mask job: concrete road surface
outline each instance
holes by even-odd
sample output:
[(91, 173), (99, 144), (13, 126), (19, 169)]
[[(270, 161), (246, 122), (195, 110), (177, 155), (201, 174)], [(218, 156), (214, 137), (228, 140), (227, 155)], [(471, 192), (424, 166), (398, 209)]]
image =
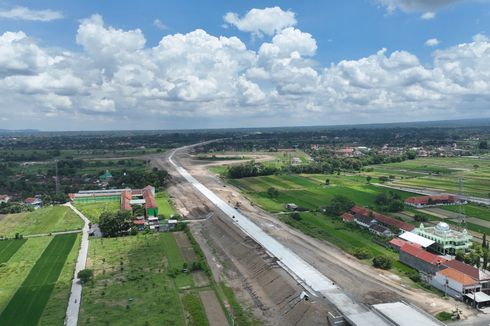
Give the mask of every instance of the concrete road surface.
[(345, 316), (358, 325), (391, 325), (383, 319), (362, 305), (356, 302), (345, 294), (337, 285), (293, 252), (264, 231), (248, 218), (237, 210), (229, 205), (209, 189), (192, 176), (182, 167), (172, 159), (175, 152), (181, 149), (177, 149), (172, 152), (168, 159), (171, 164), (175, 167), (179, 174), (187, 180), (194, 187), (236, 223), (236, 225), (264, 248), (272, 256), (277, 258), (280, 265), (294, 278), (314, 295), (322, 296), (335, 305)]
[(82, 237), (81, 244), (78, 257), (75, 268), (71, 291), (65, 319), (64, 325), (71, 326), (76, 326), (77, 324), (80, 306), (82, 290), (82, 285), (80, 281), (77, 276), (78, 272), (85, 269), (88, 252), (89, 240), (88, 242), (89, 234), (89, 225), (90, 221), (79, 211), (69, 203), (65, 204), (65, 205), (71, 208), (84, 222), (84, 226), (82, 230)]

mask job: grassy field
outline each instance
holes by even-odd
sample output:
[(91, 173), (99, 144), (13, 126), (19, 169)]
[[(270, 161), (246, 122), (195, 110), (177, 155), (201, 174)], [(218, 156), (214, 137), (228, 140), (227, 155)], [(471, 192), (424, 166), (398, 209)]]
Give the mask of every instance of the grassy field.
[(20, 286), (28, 274), (51, 240), (51, 237), (39, 237), (37, 238), (32, 238), (26, 241), (9, 260), (1, 265), (0, 270), (0, 313), (4, 309), (11, 298)]
[(61, 231), (81, 229), (83, 226), (83, 222), (70, 208), (63, 206), (50, 206), (33, 211), (16, 214), (12, 214), (4, 215), (0, 220), (0, 235), (8, 236), (10, 237), (18, 233), (25, 235), (31, 234), (48, 233), (57, 231)]
[(171, 202), (170, 198), (166, 192), (160, 192), (156, 193), (156, 202), (158, 207), (159, 213), (160, 214), (161, 214), (166, 218), (168, 218), (173, 215), (178, 215), (178, 213), (175, 209)]
[(67, 258), (59, 277), (54, 286), (53, 291), (45, 307), (39, 322), (39, 326), (63, 325), (63, 323), (65, 318), (68, 301), (71, 290), (71, 285), (81, 240), (81, 235), (79, 234)]
[(108, 211), (109, 212), (117, 212), (120, 207), (119, 201), (112, 201), (110, 202), (84, 203), (79, 203), (75, 204), (75, 207), (89, 219), (93, 223), (98, 223), (100, 215), (104, 212)]
[(89, 266), (95, 273), (95, 279), (92, 285), (88, 285), (84, 288), (79, 325), (185, 325), (185, 316), (183, 306), (179, 298), (179, 286), (186, 287), (192, 285), (192, 279), (189, 275), (173, 279), (168, 272), (173, 268), (181, 269), (183, 260), (172, 234), (168, 233), (150, 234), (119, 238), (94, 239), (90, 241)]
[[(366, 183), (365, 177), (340, 175), (322, 175), (316, 174), (308, 175), (304, 175), (287, 175), (255, 177), (229, 180), (229, 182), (243, 190), (250, 199), (263, 208), (271, 212), (276, 212), (285, 211), (285, 203), (294, 203), (302, 207), (309, 209), (317, 209), (327, 204), (334, 195), (343, 195), (351, 199), (357, 204), (367, 206), (373, 206), (374, 198), (380, 193), (388, 191), (382, 188)], [(271, 198), (267, 192), (269, 187), (273, 187), (279, 190), (279, 196)], [(404, 198), (411, 196), (412, 194), (406, 192), (394, 191)], [(326, 186), (325, 182), (326, 178), (330, 180), (330, 185)]]
[(55, 236), (51, 241), (29, 273), (6, 307), (2, 312), (0, 316), (0, 325), (37, 325), (41, 316), (54, 288), (54, 286), (65, 264), (68, 255), (72, 249), (77, 236), (76, 234), (63, 235)]
[(26, 239), (18, 239), (16, 240), (6, 240), (0, 241), (0, 264), (2, 263), (6, 263), (17, 251), (26, 241)]
[(406, 277), (407, 273), (414, 272), (411, 268), (398, 261), (398, 253), (379, 244), (372, 241), (374, 237), (369, 231), (361, 229), (352, 225), (345, 224), (339, 219), (334, 219), (319, 213), (301, 213), (301, 220), (297, 221), (293, 219), (288, 215), (281, 216), (281, 219), (288, 224), (300, 230), (304, 233), (319, 239), (325, 240), (337, 246), (343, 250), (352, 254), (356, 249), (361, 248), (366, 249), (369, 253), (371, 257), (364, 261), (370, 264), (370, 258), (379, 255), (385, 255), (391, 257), (394, 262), (392, 271), (403, 277), (409, 282)]
[(430, 157), (432, 158), (419, 158), (398, 163), (394, 163), (372, 166), (367, 169), (368, 172), (363, 172), (362, 175), (370, 175), (374, 177), (387, 176), (394, 176), (396, 185), (418, 188), (429, 188), (447, 192), (458, 193), (459, 189), (459, 177), (463, 178), (464, 182), (464, 194), (488, 198), (490, 190), (490, 161), (489, 157), (479, 158), (460, 157), (442, 158)]

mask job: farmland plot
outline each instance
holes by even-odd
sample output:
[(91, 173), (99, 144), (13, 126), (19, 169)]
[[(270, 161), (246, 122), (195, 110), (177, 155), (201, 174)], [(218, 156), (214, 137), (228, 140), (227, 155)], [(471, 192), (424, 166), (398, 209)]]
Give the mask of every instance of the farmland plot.
[(53, 290), (55, 284), (77, 237), (76, 233), (75, 234), (60, 235), (53, 238), (24, 281), (0, 316), (0, 325), (37, 325), (40, 318)]
[(0, 241), (0, 263), (4, 263), (8, 261), (17, 251), (27, 240), (25, 239), (18, 239), (16, 240), (6, 240)]

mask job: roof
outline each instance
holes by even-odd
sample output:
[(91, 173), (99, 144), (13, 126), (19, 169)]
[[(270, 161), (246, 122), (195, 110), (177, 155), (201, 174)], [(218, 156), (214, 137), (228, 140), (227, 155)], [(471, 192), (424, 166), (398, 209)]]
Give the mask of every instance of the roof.
[(397, 238), (392, 238), (394, 239), (390, 240), (389, 244), (398, 248), (400, 248), (407, 243), (407, 241)]
[(42, 202), (42, 200), (38, 198), (32, 197), (28, 198), (27, 198), (23, 201), (28, 204), (32, 204), (38, 202)]
[(445, 325), (428, 314), (417, 308), (403, 302), (398, 301), (398, 302), (375, 304), (373, 308), (395, 324), (402, 326), (410, 326), (414, 325), (421, 326), (432, 326)]
[(365, 208), (357, 206), (351, 207), (351, 211), (357, 214), (365, 216), (370, 216), (379, 222), (388, 226), (397, 228), (398, 229), (406, 231), (412, 231), (415, 227), (412, 225), (396, 219), (388, 216), (383, 215)]
[(132, 209), (130, 202), (131, 202), (132, 196), (131, 192), (130, 190), (126, 190), (122, 192), (121, 197), (121, 210), (131, 211)]
[(375, 220), (372, 217), (360, 215), (361, 214), (355, 214), (354, 216), (354, 220), (355, 220), (367, 225), (369, 225)]
[(425, 250), (418, 246), (409, 243), (405, 243), (400, 249), (401, 252), (404, 252), (423, 261), (433, 265), (442, 264), (446, 263), (446, 259), (431, 253)]
[(145, 200), (145, 207), (146, 209), (153, 208), (157, 208), (156, 202), (153, 195), (152, 190), (153, 189), (149, 187), (145, 187), (143, 190), (143, 197)]
[(133, 220), (133, 224), (138, 225), (144, 225), (145, 223), (145, 221), (143, 220)]
[(483, 292), (479, 291), (479, 292), (468, 293), (464, 295), (474, 301), (478, 302), (476, 303), (489, 302), (490, 300), (490, 296)]
[(350, 222), (354, 221), (354, 216), (351, 214), (347, 212), (346, 212), (342, 214), (341, 217), (344, 222)]
[(390, 230), (386, 227), (382, 225), (375, 223), (370, 225), (370, 229), (376, 231), (380, 233), (382, 233), (386, 231), (388, 231)]
[(405, 200), (405, 203), (417, 205), (418, 204), (425, 205), (429, 204), (429, 200), (432, 200), (433, 203), (444, 202), (455, 202), (456, 198), (452, 195), (444, 194), (440, 194), (442, 195), (421, 196), (414, 197), (410, 197)]
[(445, 276), (465, 286), (473, 285), (478, 284), (478, 281), (468, 275), (453, 268), (449, 267), (447, 268), (437, 272), (441, 275)]
[(411, 232), (405, 232), (399, 236), (400, 238), (405, 240), (409, 242), (418, 244), (423, 247), (426, 248), (435, 243), (435, 241), (428, 239)]
[(490, 275), (482, 271), (475, 267), (460, 261), (456, 260), (452, 260), (444, 263), (444, 265), (450, 268), (452, 268), (467, 275), (468, 275), (474, 279), (480, 281), (484, 280), (488, 280), (490, 279)]
[(8, 195), (0, 195), (0, 200), (4, 200), (10, 198)]

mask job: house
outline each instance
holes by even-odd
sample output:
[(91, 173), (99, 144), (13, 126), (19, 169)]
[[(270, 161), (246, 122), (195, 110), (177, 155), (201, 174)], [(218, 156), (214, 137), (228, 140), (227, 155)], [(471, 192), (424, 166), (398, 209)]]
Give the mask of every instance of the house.
[(420, 196), (414, 197), (410, 197), (405, 200), (406, 205), (418, 208), (430, 207), (446, 205), (454, 205), (463, 204), (466, 203), (456, 198), (455, 196), (446, 194), (440, 194), (442, 195)]
[(26, 205), (30, 205), (34, 207), (34, 209), (38, 209), (39, 208), (42, 206), (42, 200), (39, 198), (35, 197), (25, 198), (24, 202)]
[(343, 213), (340, 217), (342, 218), (343, 222), (350, 223), (350, 222), (354, 222), (354, 216), (350, 213), (347, 212)]
[(426, 227), (421, 223), (419, 227), (413, 230), (413, 233), (430, 240), (434, 241), (435, 243), (432, 247), (434, 250), (443, 255), (449, 254), (454, 255), (457, 250), (466, 250), (471, 247), (472, 237), (465, 228), (461, 231), (451, 229), (447, 223), (443, 222), (439, 222), (435, 227)]
[(8, 203), (10, 199), (11, 198), (7, 195), (0, 195), (0, 204), (4, 203)]
[(457, 260), (451, 260), (444, 263), (444, 266), (454, 269), (469, 276), (481, 284), (481, 290), (487, 293), (490, 293), (490, 274), (487, 272), (479, 269), (473, 266)]
[(372, 224), (376, 222), (374, 219), (368, 216), (364, 216), (359, 214), (355, 214), (354, 217), (355, 224), (356, 223), (362, 227), (367, 228), (369, 228), (371, 225)]
[(370, 231), (378, 236), (391, 237), (393, 236), (393, 233), (386, 227), (382, 225), (377, 223), (373, 223), (369, 228)]
[(423, 249), (420, 246), (407, 243), (400, 248), (400, 261), (405, 264), (421, 272), (432, 275), (435, 275), (436, 272), (443, 268), (446, 268), (442, 264), (446, 262), (446, 259), (431, 253)]
[(155, 192), (155, 188), (151, 186), (146, 186), (146, 187), (142, 189), (142, 196), (145, 201), (145, 204), (144, 202), (146, 216), (152, 216), (156, 217), (158, 214), (158, 207), (156, 204), (155, 197), (154, 199)]
[(356, 216), (358, 215), (360, 216), (369, 217), (376, 220), (379, 223), (389, 228), (396, 229), (402, 231), (412, 231), (415, 227), (412, 225), (402, 221), (396, 219), (370, 210), (359, 206), (355, 206), (351, 208), (351, 212)]
[(474, 279), (470, 276), (460, 271), (450, 267), (441, 270), (436, 272), (435, 276), (432, 280), (431, 284), (435, 287), (449, 295), (458, 299), (462, 299), (465, 294), (481, 291), (481, 286), (478, 281)]
[(296, 204), (292, 203), (289, 203), (287, 204), (286, 205), (286, 209), (290, 211), (295, 211), (299, 208), (298, 207)]

